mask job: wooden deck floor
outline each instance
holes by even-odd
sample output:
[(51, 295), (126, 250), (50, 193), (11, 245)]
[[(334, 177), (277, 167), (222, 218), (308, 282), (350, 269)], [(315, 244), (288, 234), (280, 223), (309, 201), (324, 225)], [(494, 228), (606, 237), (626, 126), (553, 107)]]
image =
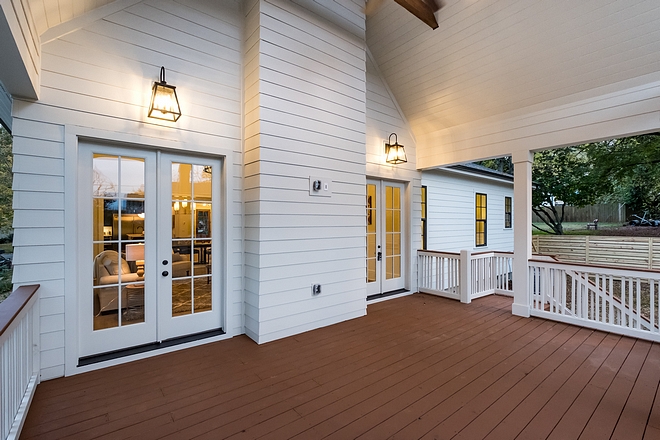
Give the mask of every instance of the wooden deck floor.
[(48, 381), (39, 385), (21, 438), (184, 439), (194, 438), (269, 439), (383, 439), (387, 438), (490, 439), (623, 439), (660, 438), (660, 345), (534, 318), (524, 319), (510, 315), (511, 299), (493, 295), (469, 304), (418, 294), (369, 306), (366, 317), (259, 346), (245, 336), (72, 377)]

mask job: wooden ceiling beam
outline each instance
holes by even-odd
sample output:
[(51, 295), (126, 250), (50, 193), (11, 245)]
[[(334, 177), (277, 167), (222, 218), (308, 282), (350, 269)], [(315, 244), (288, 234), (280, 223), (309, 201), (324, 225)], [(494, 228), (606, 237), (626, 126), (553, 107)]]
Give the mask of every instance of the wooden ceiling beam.
[(435, 7), (436, 2), (432, 0), (431, 1), (419, 0), (395, 0), (395, 2), (403, 7), (433, 29), (438, 28), (438, 23), (434, 14), (434, 9), (437, 10), (437, 6)]

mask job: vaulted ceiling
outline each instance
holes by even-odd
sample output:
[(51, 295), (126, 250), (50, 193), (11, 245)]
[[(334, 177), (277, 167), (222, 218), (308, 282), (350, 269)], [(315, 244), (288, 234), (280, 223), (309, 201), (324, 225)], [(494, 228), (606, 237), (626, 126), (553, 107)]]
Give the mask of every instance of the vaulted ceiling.
[(660, 72), (660, 3), (656, 0), (506, 0), (443, 0), (444, 5), (436, 14), (440, 28), (432, 30), (391, 0), (386, 0), (367, 20), (367, 44), (416, 135), (433, 130), (439, 130), (550, 101), (566, 99), (577, 94), (586, 97), (595, 88)]
[[(579, 96), (587, 99), (595, 88), (660, 73), (660, 2), (653, 0), (441, 0), (443, 7), (435, 14), (440, 27), (434, 31), (392, 0), (383, 0), (367, 18), (367, 45), (388, 84), (417, 136), (543, 103), (567, 101)], [(39, 33), (91, 10), (113, 2), (113, 0), (29, 0)]]

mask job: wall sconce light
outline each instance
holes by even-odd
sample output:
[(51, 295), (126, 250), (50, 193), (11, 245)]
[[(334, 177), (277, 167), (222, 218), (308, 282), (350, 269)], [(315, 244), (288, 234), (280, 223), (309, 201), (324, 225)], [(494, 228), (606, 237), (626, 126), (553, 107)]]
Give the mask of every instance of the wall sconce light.
[(160, 81), (153, 83), (151, 102), (149, 109), (148, 117), (165, 120), (173, 122), (177, 121), (181, 115), (180, 107), (175, 89), (177, 87), (170, 85), (168, 85), (165, 80), (165, 71), (164, 67), (161, 67), (160, 74)]
[(173, 207), (174, 211), (178, 212), (180, 209), (180, 205), (179, 201), (175, 201)]
[[(398, 144), (398, 141), (396, 133), (392, 133), (389, 137), (388, 143), (385, 144), (386, 163), (395, 164), (406, 163), (407, 159), (403, 145)], [(395, 141), (392, 145), (391, 140), (392, 135), (395, 137)]]

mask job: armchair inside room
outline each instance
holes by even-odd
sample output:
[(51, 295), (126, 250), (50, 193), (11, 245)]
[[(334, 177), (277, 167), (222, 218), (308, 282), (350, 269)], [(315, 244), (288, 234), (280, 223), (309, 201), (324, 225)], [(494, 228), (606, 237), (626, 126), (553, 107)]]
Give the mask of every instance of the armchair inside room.
[[(132, 271), (125, 259), (121, 258), (117, 252), (113, 250), (106, 250), (97, 255), (94, 260), (94, 286), (115, 285), (111, 287), (95, 289), (95, 314), (118, 309), (118, 292), (119, 274), (121, 274), (121, 285), (144, 280)], [(126, 290), (122, 287), (122, 308), (127, 304)]]
[(178, 278), (188, 276), (190, 275), (191, 267), (191, 263), (190, 254), (181, 254), (173, 250), (171, 259), (172, 263), (172, 278)]

